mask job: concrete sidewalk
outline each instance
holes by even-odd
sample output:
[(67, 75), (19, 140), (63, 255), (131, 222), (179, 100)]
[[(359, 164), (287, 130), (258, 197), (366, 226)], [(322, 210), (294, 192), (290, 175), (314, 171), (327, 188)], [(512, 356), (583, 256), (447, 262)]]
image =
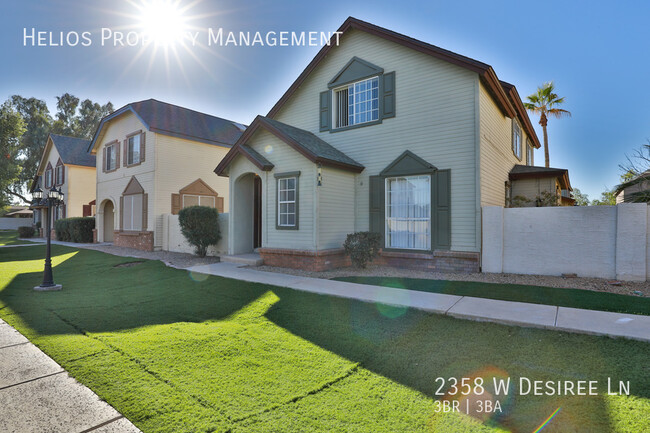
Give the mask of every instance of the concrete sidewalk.
[(297, 276), (278, 273), (266, 272), (241, 267), (236, 263), (221, 263), (189, 267), (187, 271), (285, 287), (308, 292), (349, 298), (369, 302), (402, 306), (467, 319), (574, 332), (625, 338), (650, 342), (650, 316), (626, 314), (526, 303), (432, 293)]
[(90, 390), (68, 375), (65, 370), (13, 328), (0, 319), (0, 432), (31, 433), (43, 432), (58, 433), (84, 433), (88, 432), (105, 433), (136, 433), (141, 432), (134, 425)]

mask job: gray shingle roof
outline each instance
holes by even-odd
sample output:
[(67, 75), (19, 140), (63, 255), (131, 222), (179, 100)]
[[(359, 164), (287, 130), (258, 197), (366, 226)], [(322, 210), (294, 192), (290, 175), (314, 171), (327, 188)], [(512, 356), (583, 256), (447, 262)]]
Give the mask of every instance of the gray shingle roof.
[(54, 134), (50, 134), (50, 137), (60, 156), (63, 163), (67, 164), (94, 167), (96, 166), (96, 157), (88, 152), (89, 140)]
[(270, 126), (276, 129), (289, 138), (310, 154), (317, 160), (324, 160), (343, 164), (347, 166), (357, 167), (362, 170), (365, 169), (363, 165), (357, 162), (342, 152), (312, 133), (308, 131), (297, 128), (267, 117), (260, 116), (260, 120)]
[(542, 176), (547, 175), (549, 176), (554, 175), (561, 175), (567, 172), (567, 169), (551, 168), (535, 166), (531, 166), (516, 164), (510, 172), (511, 175), (538, 175)]
[(128, 104), (146, 124), (151, 131), (183, 138), (224, 145), (232, 146), (242, 134), (245, 127), (238, 123), (189, 109), (155, 100), (150, 99)]

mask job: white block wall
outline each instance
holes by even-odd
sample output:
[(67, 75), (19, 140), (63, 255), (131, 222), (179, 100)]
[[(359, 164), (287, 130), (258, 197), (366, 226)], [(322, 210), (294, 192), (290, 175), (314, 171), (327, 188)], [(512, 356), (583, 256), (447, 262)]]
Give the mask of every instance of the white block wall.
[[(194, 254), (194, 247), (189, 244), (181, 232), (178, 215), (164, 214), (162, 216), (163, 227), (162, 240), (163, 244), (162, 249), (166, 251), (186, 253)], [(215, 246), (209, 247), (207, 254), (211, 256), (226, 255), (228, 248), (228, 213), (223, 213), (219, 215), (219, 224), (222, 236), (220, 242)]]
[(32, 226), (33, 218), (20, 218), (2, 217), (0, 220), (0, 230), (17, 230), (18, 227), (25, 226)]
[(616, 206), (522, 208), (483, 207), (482, 212), (482, 271), (493, 273), (512, 273), (542, 275), (560, 275), (564, 273), (573, 273), (583, 277), (594, 277), (635, 281), (645, 281), (650, 275), (650, 215), (647, 204), (620, 204)]

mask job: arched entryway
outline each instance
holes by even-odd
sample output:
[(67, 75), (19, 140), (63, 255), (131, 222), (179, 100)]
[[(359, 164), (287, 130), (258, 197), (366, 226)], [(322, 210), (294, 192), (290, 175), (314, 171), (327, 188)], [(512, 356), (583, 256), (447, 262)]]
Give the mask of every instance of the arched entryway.
[(113, 203), (109, 200), (104, 202), (103, 209), (103, 242), (113, 242), (114, 222), (114, 207)]
[(229, 236), (232, 243), (231, 254), (243, 254), (250, 253), (262, 246), (262, 182), (260, 177), (254, 173), (246, 173), (235, 180), (233, 188), (234, 201), (232, 201), (233, 207), (231, 213), (233, 233)]

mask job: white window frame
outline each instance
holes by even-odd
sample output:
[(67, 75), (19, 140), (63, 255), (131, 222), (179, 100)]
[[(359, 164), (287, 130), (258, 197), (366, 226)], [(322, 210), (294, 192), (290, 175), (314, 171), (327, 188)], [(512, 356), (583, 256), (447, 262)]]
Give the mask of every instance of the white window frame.
[[(366, 79), (356, 81), (337, 88), (333, 89), (332, 94), (332, 107), (335, 107), (332, 111), (333, 118), (332, 123), (336, 129), (379, 121), (379, 102), (380, 98), (379, 91), (379, 76), (374, 76)], [(338, 101), (338, 96), (341, 91), (346, 91), (347, 104), (343, 104)], [(341, 109), (344, 105), (347, 109), (345, 118), (341, 116)], [(367, 119), (362, 121), (356, 118), (362, 114), (367, 114)], [(364, 106), (365, 103), (365, 110), (357, 112), (357, 106)], [(365, 90), (359, 90), (362, 84), (366, 84)], [(373, 108), (373, 101), (376, 101), (376, 108)], [(377, 92), (377, 96), (373, 96), (373, 92)], [(368, 95), (370, 93), (369, 99), (365, 99)], [(352, 96), (349, 94), (352, 90)]]
[(513, 119), (513, 129), (512, 148), (514, 155), (520, 160), (522, 160), (523, 133), (521, 127), (517, 121)]
[[(141, 134), (136, 134), (127, 138), (127, 165), (135, 165), (141, 163)], [(136, 143), (138, 150), (138, 157), (136, 161), (134, 158), (134, 150)], [(137, 138), (137, 143), (135, 142)]]
[[(199, 206), (205, 206), (213, 208), (216, 208), (216, 198), (213, 196), (205, 195), (187, 194), (183, 194), (182, 197), (183, 197), (182, 208), (183, 208), (187, 207), (185, 203), (185, 198), (188, 197), (198, 197), (197, 202)], [(206, 201), (210, 201), (213, 203), (210, 205), (201, 203), (205, 200)]]
[[(117, 165), (117, 158), (116, 149), (117, 143), (112, 143), (114, 144), (107, 145), (105, 148), (106, 160), (104, 161), (105, 167), (105, 171), (112, 171), (116, 169)], [(114, 162), (111, 166), (110, 163), (111, 161), (115, 161)], [(109, 148), (110, 150), (110, 158), (109, 155)]]
[[(395, 176), (388, 177), (384, 180), (385, 208), (385, 231), (384, 236), (386, 248), (394, 249), (423, 251), (424, 250), (431, 250), (432, 242), (432, 206), (431, 191), (433, 179), (431, 175), (427, 174), (421, 175)], [(428, 178), (428, 190), (419, 192), (421, 195), (423, 192), (428, 199), (428, 213), (426, 217), (396, 217), (390, 216), (392, 206), (390, 200), (390, 193), (392, 192), (389, 187), (391, 181), (401, 179), (407, 180), (412, 179), (420, 179), (423, 178)], [(428, 220), (428, 232), (424, 233), (427, 237), (427, 241), (423, 248), (414, 246), (396, 246), (392, 244), (393, 236), (396, 232), (391, 232), (390, 227), (392, 222), (406, 222), (407, 226), (411, 222), (422, 222)], [(407, 235), (411, 235), (410, 231), (406, 231)], [(415, 235), (423, 233), (413, 232)]]
[(534, 163), (534, 148), (531, 141), (527, 138), (526, 145), (527, 143), (527, 148), (526, 163), (527, 165), (532, 166)]
[[(130, 224), (129, 228), (123, 227), (122, 226), (122, 230), (127, 231), (135, 231), (137, 232), (142, 231), (144, 206), (144, 193), (140, 193), (136, 194), (123, 195), (123, 209), (122, 209), (125, 214), (122, 218), (123, 225), (126, 226), (126, 217), (130, 215)], [(134, 216), (134, 201), (136, 197), (140, 197), (140, 213), (139, 218), (135, 219)], [(127, 208), (127, 200), (130, 200), (130, 205), (129, 209), (131, 211), (127, 214), (126, 210)], [(135, 221), (139, 221), (139, 228), (136, 228)]]
[[(277, 187), (278, 191), (277, 196), (277, 226), (283, 228), (296, 228), (298, 223), (298, 176), (288, 176), (286, 177), (281, 177), (277, 179)], [(281, 194), (284, 190), (285, 192), (294, 191), (294, 196), (293, 200), (281, 200)], [(294, 204), (294, 212), (282, 212), (281, 209), (283, 204)], [(294, 188), (281, 188), (282, 183), (288, 184), (290, 179), (294, 179)], [(289, 224), (288, 222), (290, 214), (294, 216), (294, 224)], [(282, 216), (287, 215), (287, 223), (282, 225)]]

